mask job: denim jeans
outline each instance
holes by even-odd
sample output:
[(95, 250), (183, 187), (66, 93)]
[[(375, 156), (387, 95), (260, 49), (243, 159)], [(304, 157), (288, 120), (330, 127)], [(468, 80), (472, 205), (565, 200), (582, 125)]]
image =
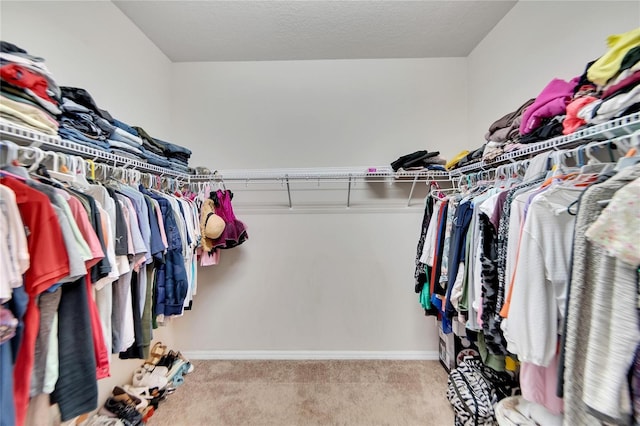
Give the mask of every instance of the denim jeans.
[(137, 131), (132, 127), (125, 123), (118, 120), (114, 118), (112, 123), (114, 126), (126, 131), (127, 132), (135, 136), (139, 136)]
[(60, 127), (58, 131), (59, 135), (62, 139), (71, 141), (76, 143), (105, 151), (109, 151), (109, 143), (105, 141), (94, 139), (89, 138), (84, 135), (80, 132), (74, 129), (68, 128)]
[(167, 167), (167, 168), (171, 167), (171, 164), (169, 160), (154, 153), (145, 149), (143, 152), (144, 157), (147, 159), (148, 163), (162, 167)]
[(6, 342), (0, 345), (0, 426), (7, 426), (15, 424), (15, 417), (13, 396), (13, 360), (11, 352), (11, 348), (10, 343)]
[(133, 146), (129, 144), (111, 138), (107, 140), (111, 148), (115, 148), (129, 152), (135, 155), (140, 158), (144, 158), (144, 154), (140, 146)]
[(157, 291), (155, 307), (155, 314), (174, 315), (178, 315), (182, 313), (182, 306), (188, 290), (188, 283), (184, 261), (182, 254), (182, 241), (172, 206), (167, 199), (143, 188), (139, 188), (142, 193), (158, 201), (164, 222), (164, 227), (168, 243), (168, 247), (165, 257), (165, 262), (159, 265), (156, 278), (157, 282)]
[(167, 142), (161, 140), (156, 138), (152, 138), (158, 145), (162, 146), (163, 149), (166, 154), (179, 153), (181, 153), (186, 154), (190, 156), (192, 153), (192, 151), (184, 147), (183, 147)]
[(119, 142), (125, 143), (126, 144), (136, 149), (140, 150), (142, 147), (141, 141), (139, 142), (131, 138), (124, 136), (116, 130), (109, 137), (109, 139)]
[(172, 170), (180, 172), (185, 174), (189, 174), (189, 168), (185, 166), (179, 165), (177, 165), (173, 163), (171, 163), (170, 167)]

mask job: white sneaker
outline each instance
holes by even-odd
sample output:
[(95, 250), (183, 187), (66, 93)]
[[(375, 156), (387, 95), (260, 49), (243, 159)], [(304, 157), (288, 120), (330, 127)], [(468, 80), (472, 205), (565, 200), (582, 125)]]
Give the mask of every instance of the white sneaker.
[(161, 366), (157, 366), (151, 370), (147, 370), (146, 368), (142, 367), (134, 371), (133, 375), (132, 384), (137, 387), (157, 388), (162, 389), (167, 386), (168, 382), (167, 373), (168, 375), (168, 368)]
[(123, 386), (124, 390), (128, 393), (136, 396), (141, 399), (151, 400), (153, 397), (150, 392), (148, 387), (136, 387), (132, 385), (126, 384), (124, 385)]

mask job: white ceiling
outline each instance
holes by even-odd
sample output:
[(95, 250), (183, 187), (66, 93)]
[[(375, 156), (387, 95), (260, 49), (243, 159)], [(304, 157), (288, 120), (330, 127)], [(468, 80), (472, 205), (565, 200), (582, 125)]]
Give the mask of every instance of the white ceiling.
[(174, 62), (284, 60), (394, 58), (453, 57), (466, 57), (473, 49), (514, 5), (517, 1), (404, 1), (398, 0), (374, 1), (210, 1), (127, 0), (113, 2), (137, 26)]

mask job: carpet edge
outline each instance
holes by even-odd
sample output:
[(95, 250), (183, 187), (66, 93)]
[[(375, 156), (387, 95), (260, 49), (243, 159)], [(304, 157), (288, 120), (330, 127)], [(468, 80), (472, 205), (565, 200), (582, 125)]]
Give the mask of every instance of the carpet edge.
[(252, 351), (237, 351), (215, 350), (213, 351), (181, 351), (187, 358), (195, 360), (424, 360), (435, 361), (439, 360), (439, 355), (438, 351), (264, 351), (260, 350)]

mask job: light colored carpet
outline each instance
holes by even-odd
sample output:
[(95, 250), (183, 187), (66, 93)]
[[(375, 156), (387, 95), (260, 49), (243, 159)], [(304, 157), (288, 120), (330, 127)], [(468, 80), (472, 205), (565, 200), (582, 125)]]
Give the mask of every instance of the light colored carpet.
[(331, 360), (327, 361), (194, 361), (195, 372), (185, 377), (185, 383), (163, 402), (147, 425), (151, 426), (202, 425), (249, 425), (253, 426), (274, 425), (284, 426), (311, 425), (408, 425), (437, 426), (453, 424), (453, 414), (446, 397), (446, 372), (436, 361), (343, 361)]

